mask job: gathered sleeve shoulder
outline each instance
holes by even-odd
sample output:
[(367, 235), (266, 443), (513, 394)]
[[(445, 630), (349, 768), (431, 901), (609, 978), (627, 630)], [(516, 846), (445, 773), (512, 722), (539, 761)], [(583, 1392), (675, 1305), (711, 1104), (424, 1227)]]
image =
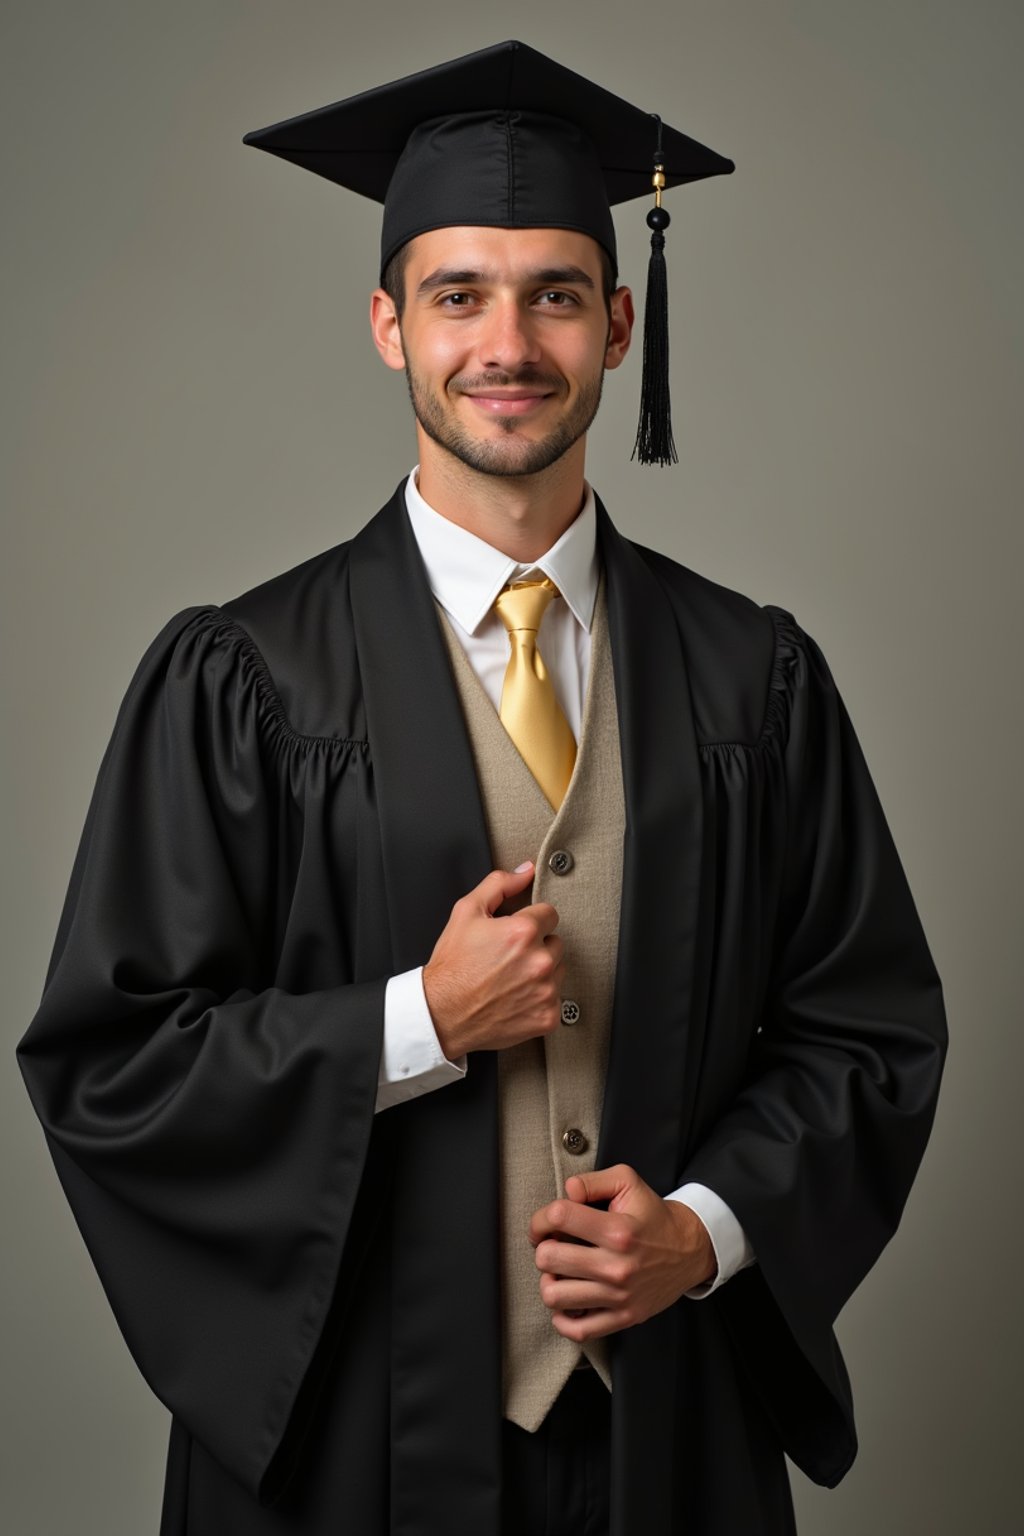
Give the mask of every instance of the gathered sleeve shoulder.
[[(698, 1146), (684, 1176), (709, 1185), (735, 1212), (754, 1249), (758, 1266), (739, 1275), (715, 1297), (798, 1462), (818, 1481), (836, 1482), (846, 1467), (834, 1461), (836, 1415), (854, 1439), (847, 1381), (831, 1324), (895, 1230), (932, 1126), (946, 1044), (941, 989), (906, 880), (850, 719), (821, 652), (788, 613), (772, 609), (775, 647), (760, 738), (745, 754), (748, 771), (762, 776), (764, 837), (772, 848), (770, 889), (764, 888), (765, 930), (759, 1020), (743, 1083)], [(814, 1377), (830, 1398), (794, 1389)], [(806, 1411), (817, 1400), (821, 1414)]]
[[(373, 1123), (386, 976), (357, 976), (339, 919), (337, 953), (321, 957), (309, 941), (304, 965), (283, 964), (292, 931), (307, 921), (296, 909), (304, 820), (314, 822), (339, 785), (360, 780), (365, 742), (299, 737), (286, 718), (260, 653), (243, 629), (216, 609), (192, 609), (173, 619), (151, 645), (132, 680), (101, 766), (71, 880), (40, 1008), (19, 1048), (20, 1063), (61, 1179), (127, 1342), (154, 1391), (217, 1460), (252, 1492), (268, 1496), (275, 1463), (315, 1356), (347, 1250)], [(354, 823), (338, 811), (333, 829), (341, 843)], [(336, 864), (359, 851), (337, 846)]]

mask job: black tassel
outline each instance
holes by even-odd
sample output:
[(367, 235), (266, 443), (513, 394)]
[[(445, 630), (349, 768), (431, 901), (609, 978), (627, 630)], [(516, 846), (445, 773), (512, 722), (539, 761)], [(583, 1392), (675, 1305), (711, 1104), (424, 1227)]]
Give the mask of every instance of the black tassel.
[(640, 418), (632, 457), (642, 464), (657, 464), (663, 466), (679, 462), (672, 433), (669, 373), (668, 302), (664, 231), (670, 220), (666, 209), (657, 207), (649, 211), (647, 221), (652, 230), (644, 320), (643, 363)]
[(667, 465), (678, 462), (671, 426), (667, 278), (664, 254), (665, 241), (664, 234), (670, 223), (670, 215), (662, 206), (662, 192), (666, 185), (662, 149), (662, 123), (658, 114), (651, 114), (657, 128), (652, 184), (655, 194), (655, 207), (649, 210), (646, 221), (652, 232), (644, 320), (643, 362), (640, 417), (632, 456), (642, 464)]

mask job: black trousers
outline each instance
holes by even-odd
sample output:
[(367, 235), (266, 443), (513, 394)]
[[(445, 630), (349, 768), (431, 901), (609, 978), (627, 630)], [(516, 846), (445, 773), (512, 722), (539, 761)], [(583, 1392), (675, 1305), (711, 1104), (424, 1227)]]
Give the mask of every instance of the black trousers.
[(610, 1426), (611, 1397), (593, 1368), (574, 1371), (540, 1428), (532, 1434), (503, 1419), (503, 1451), (502, 1536), (607, 1536), (609, 1525)]

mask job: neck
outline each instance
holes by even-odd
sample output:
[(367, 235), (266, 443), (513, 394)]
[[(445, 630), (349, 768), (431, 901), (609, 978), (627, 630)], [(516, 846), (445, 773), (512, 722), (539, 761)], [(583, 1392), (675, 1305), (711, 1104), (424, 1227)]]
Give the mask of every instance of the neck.
[(585, 497), (584, 468), (585, 439), (578, 440), (559, 460), (537, 475), (504, 477), (475, 471), (419, 431), (420, 466), (418, 484), (422, 497), (435, 511), (522, 564), (529, 564), (551, 548), (580, 513)]

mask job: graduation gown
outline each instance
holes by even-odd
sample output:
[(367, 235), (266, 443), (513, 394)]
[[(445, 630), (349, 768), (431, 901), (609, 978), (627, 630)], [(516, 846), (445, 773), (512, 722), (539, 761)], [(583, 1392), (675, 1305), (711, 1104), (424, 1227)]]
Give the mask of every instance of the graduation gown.
[[(21, 1064), (65, 1190), (132, 1354), (173, 1417), (162, 1532), (171, 1536), (498, 1536), (500, 1501), (500, 1357), (495, 1053), (474, 1054), (464, 1080), (374, 1116), (386, 977), (426, 961), (456, 899), (488, 873), (492, 859), (460, 706), (401, 490), (356, 537), (222, 607), (191, 608), (171, 621), (148, 650), (128, 691), (98, 777), (40, 1009), (20, 1047)], [(754, 604), (623, 538), (598, 504), (627, 807), (621, 933), (598, 1167), (626, 1161), (663, 1194), (695, 1178), (725, 1198), (748, 1233), (759, 1261), (700, 1305), (686, 1299), (612, 1340), (613, 1536), (773, 1536), (793, 1528), (782, 1450), (817, 1482), (836, 1484), (856, 1453), (850, 1389), (831, 1323), (896, 1227), (932, 1123), (945, 1040), (939, 983), (856, 739), (821, 654), (788, 614)]]

